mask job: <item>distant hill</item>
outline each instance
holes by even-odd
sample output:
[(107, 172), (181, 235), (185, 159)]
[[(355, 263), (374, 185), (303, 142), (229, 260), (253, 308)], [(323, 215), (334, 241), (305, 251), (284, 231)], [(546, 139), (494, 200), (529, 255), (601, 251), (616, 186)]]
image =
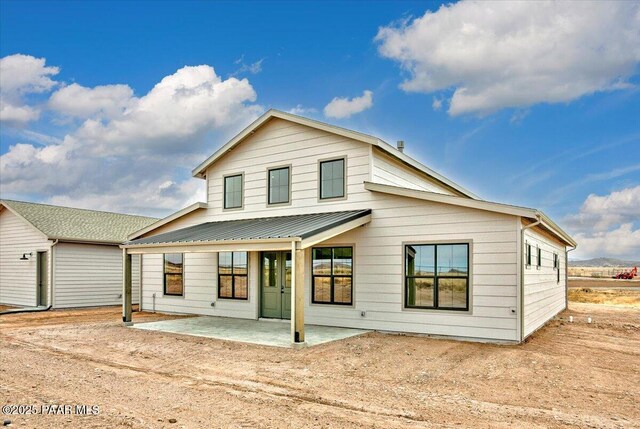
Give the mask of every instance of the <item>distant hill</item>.
[(602, 257), (586, 260), (569, 260), (569, 266), (572, 267), (625, 267), (640, 266), (640, 261), (627, 261), (614, 258), (607, 258)]

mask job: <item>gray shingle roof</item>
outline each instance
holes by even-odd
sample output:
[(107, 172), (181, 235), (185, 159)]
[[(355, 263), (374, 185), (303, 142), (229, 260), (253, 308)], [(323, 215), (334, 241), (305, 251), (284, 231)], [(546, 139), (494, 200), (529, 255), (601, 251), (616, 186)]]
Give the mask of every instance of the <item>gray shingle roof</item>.
[(213, 222), (205, 223), (145, 238), (129, 241), (126, 245), (189, 243), (245, 240), (290, 238), (307, 238), (332, 228), (367, 215), (371, 213), (371, 209), (298, 215)]
[(7, 200), (0, 200), (0, 204), (6, 205), (28, 221), (50, 239), (60, 239), (72, 241), (78, 241), (102, 243), (122, 243), (127, 239), (128, 235), (158, 220), (157, 218), (81, 209), (26, 202)]

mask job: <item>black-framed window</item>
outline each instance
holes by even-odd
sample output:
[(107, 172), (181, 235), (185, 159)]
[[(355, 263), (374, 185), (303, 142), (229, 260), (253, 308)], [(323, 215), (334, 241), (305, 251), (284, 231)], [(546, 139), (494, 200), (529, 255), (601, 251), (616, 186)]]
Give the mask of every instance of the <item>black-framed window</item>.
[(243, 300), (248, 300), (248, 256), (247, 252), (218, 252), (218, 298), (223, 298)]
[(237, 175), (229, 176), (224, 177), (224, 209), (240, 208), (242, 207), (243, 191), (243, 177), (241, 173)]
[(351, 305), (353, 301), (353, 247), (321, 247), (312, 249), (312, 302), (323, 304)]
[(320, 199), (340, 198), (345, 196), (345, 159), (343, 158), (325, 161), (320, 162)]
[(559, 259), (558, 254), (554, 252), (553, 255), (553, 266), (554, 270), (558, 270), (559, 268)]
[(465, 311), (469, 309), (469, 243), (455, 243), (453, 244), (414, 244), (405, 246), (405, 308), (456, 310)]
[(281, 167), (268, 170), (268, 204), (278, 204), (290, 202), (290, 167)]
[(175, 296), (183, 296), (184, 292), (184, 255), (181, 253), (163, 254), (163, 289), (164, 295)]
[(526, 242), (525, 250), (526, 266), (529, 267), (531, 266), (532, 260), (532, 251), (531, 244), (527, 243)]
[(537, 245), (536, 248), (537, 252), (536, 256), (537, 260), (537, 269), (540, 269), (542, 265), (542, 251), (539, 245)]

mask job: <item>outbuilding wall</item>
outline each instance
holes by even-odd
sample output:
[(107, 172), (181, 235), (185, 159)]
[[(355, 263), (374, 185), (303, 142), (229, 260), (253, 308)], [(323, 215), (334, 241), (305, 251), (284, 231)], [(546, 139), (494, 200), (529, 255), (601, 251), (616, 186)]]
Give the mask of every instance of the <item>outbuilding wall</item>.
[[(24, 220), (5, 208), (0, 211), (0, 304), (19, 306), (37, 306), (37, 259), (36, 255), (38, 251), (47, 251), (48, 266), (47, 273), (50, 273), (49, 264), (50, 242), (45, 236)], [(32, 253), (31, 257), (25, 261), (20, 259), (24, 253)]]

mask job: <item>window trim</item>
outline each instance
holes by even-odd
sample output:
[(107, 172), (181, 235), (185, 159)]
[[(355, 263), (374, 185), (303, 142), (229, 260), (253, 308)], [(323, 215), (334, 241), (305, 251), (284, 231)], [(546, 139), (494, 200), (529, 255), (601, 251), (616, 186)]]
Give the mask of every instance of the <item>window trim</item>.
[[(466, 241), (454, 240), (449, 241), (443, 240), (444, 241), (406, 242), (402, 242), (402, 285), (403, 283), (402, 309), (406, 311), (417, 311), (421, 312), (428, 311), (433, 311), (439, 314), (446, 312), (451, 312), (457, 314), (463, 313), (472, 314), (472, 280), (473, 276), (472, 267), (472, 262), (473, 240)], [(437, 259), (437, 245), (467, 245), (467, 276), (445, 277), (446, 278), (463, 278), (467, 280), (466, 284), (467, 288), (466, 299), (466, 308), (437, 307), (438, 292)], [(406, 251), (408, 246), (434, 246), (434, 261), (435, 263), (433, 276), (412, 276), (420, 278), (434, 278), (434, 306), (407, 306), (408, 297), (407, 288), (406, 257)]]
[[(162, 273), (163, 281), (163, 297), (179, 297), (183, 298), (185, 295), (185, 253), (179, 252), (173, 252), (171, 253), (163, 253), (163, 275)], [(167, 285), (166, 278), (167, 274), (165, 271), (165, 263), (166, 261), (165, 256), (168, 254), (178, 254), (182, 255), (182, 271), (181, 275), (182, 279), (182, 293), (180, 294), (167, 293)]]
[[(249, 281), (249, 274), (250, 270), (249, 265), (250, 252), (246, 251), (241, 251), (246, 254), (247, 266), (247, 274), (237, 274), (233, 273), (233, 253), (237, 252), (239, 251), (218, 251), (217, 254), (217, 299), (227, 300), (242, 301), (249, 301), (249, 292), (250, 288)], [(235, 296), (235, 277), (247, 277), (247, 294), (246, 298), (238, 297)], [(225, 252), (231, 253), (231, 274), (220, 274), (220, 254)], [(232, 277), (232, 281), (231, 288), (232, 296), (230, 297), (221, 296), (220, 293), (221, 289), (220, 284), (220, 277)]]
[[(355, 303), (355, 245), (351, 243), (346, 244), (338, 244), (313, 246), (310, 251), (310, 255), (309, 259), (310, 263), (311, 285), (310, 305), (329, 306), (337, 306), (342, 308), (347, 307), (353, 307)], [(333, 252), (332, 255), (332, 275), (315, 275), (313, 271), (313, 250), (322, 248), (351, 248), (352, 252), (351, 262), (352, 260), (351, 272), (351, 276), (343, 275), (339, 275), (335, 276), (333, 273)], [(334, 294), (334, 285), (333, 278), (336, 277), (351, 277), (351, 302), (347, 303), (334, 302), (333, 298)], [(315, 300), (315, 277), (331, 277), (331, 302), (317, 301)]]
[[(292, 164), (288, 164), (286, 165), (280, 165), (276, 166), (268, 167), (266, 171), (266, 207), (275, 207), (291, 205), (292, 203)], [(270, 201), (270, 172), (274, 170), (279, 170), (288, 168), (289, 172), (288, 177), (288, 199), (286, 202), (272, 203)]]
[[(347, 157), (345, 154), (344, 156), (340, 156), (321, 159), (318, 160), (317, 164), (318, 176), (317, 180), (318, 190), (318, 202), (347, 200), (347, 178)], [(321, 167), (323, 163), (328, 162), (335, 161), (339, 160), (343, 160), (343, 196), (334, 197), (330, 197), (322, 198), (322, 174)]]
[[(222, 198), (222, 207), (223, 211), (235, 211), (244, 209), (244, 189), (245, 191), (244, 182), (245, 182), (244, 171), (239, 173), (235, 173), (223, 175), (222, 180), (222, 191), (223, 189)], [(241, 176), (241, 191), (240, 206), (236, 207), (226, 207), (226, 179), (229, 178), (236, 177)]]

